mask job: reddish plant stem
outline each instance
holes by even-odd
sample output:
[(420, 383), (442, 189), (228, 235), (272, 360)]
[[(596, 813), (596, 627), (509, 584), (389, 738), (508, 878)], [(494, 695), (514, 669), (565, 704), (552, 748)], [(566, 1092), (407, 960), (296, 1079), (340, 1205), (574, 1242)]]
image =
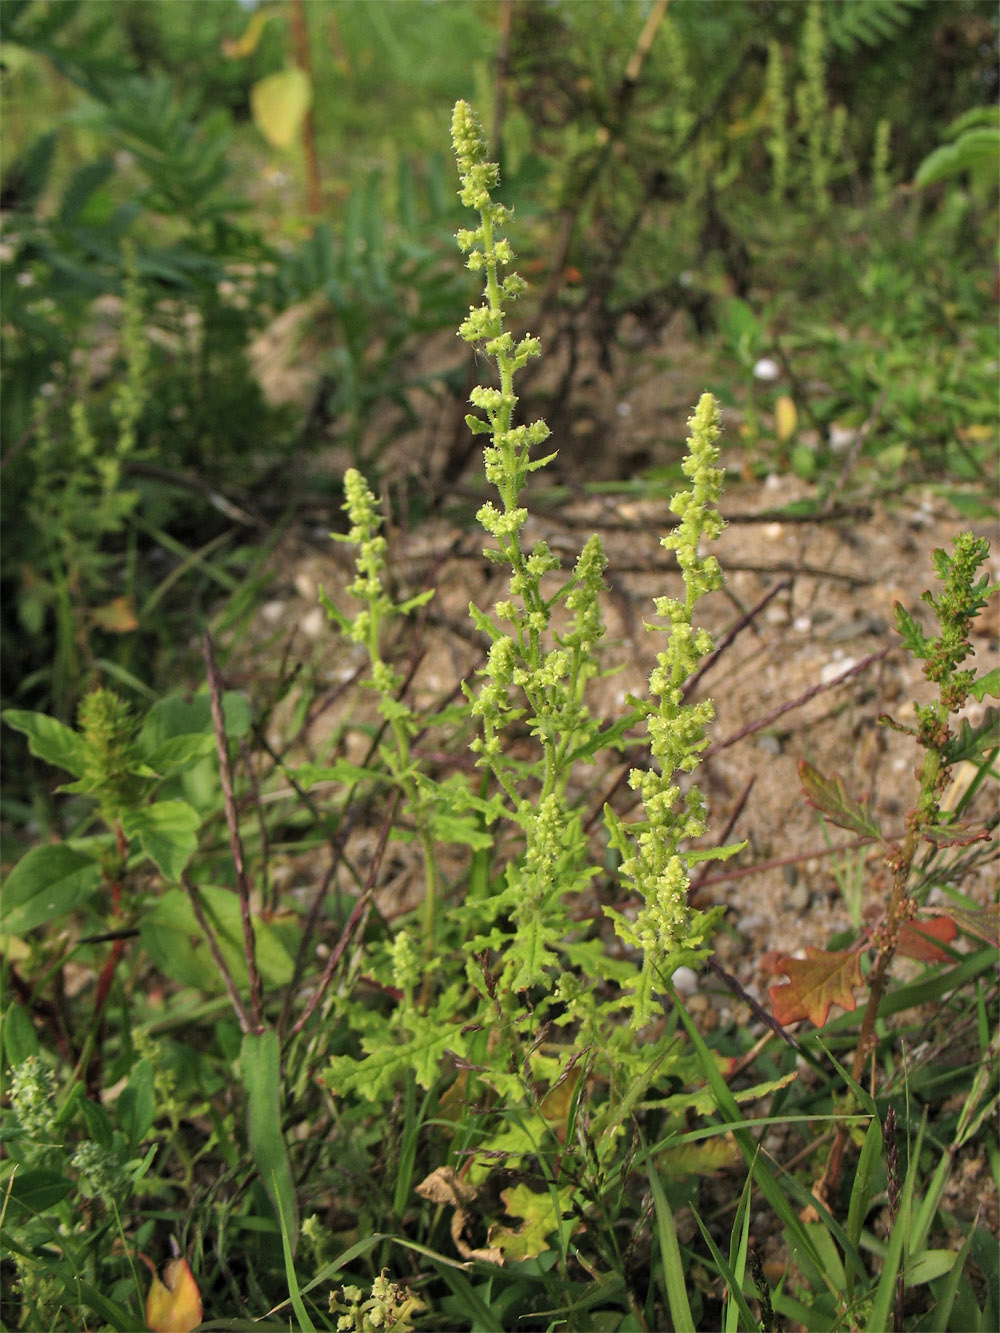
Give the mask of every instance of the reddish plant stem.
[(332, 979), (335, 970), (350, 940), (363, 932), (370, 909), (375, 880), (380, 869), (400, 794), (398, 788), (393, 794), (364, 887), (334, 949), (330, 955), (321, 978), (304, 1011), (292, 1028), (292, 1035), (297, 1034), (303, 1029), (325, 993)]
[[(856, 1083), (860, 1083), (868, 1060), (873, 1059), (876, 1045), (876, 1023), (888, 982), (889, 971), (897, 946), (900, 929), (909, 917), (910, 898), (907, 892), (907, 885), (921, 835), (921, 822), (915, 810), (908, 819), (908, 827), (902, 847), (891, 847), (886, 859), (893, 872), (893, 881), (889, 904), (878, 938), (878, 950), (870, 973), (868, 997), (850, 1073)], [(837, 1123), (830, 1155), (814, 1192), (825, 1203), (834, 1195), (838, 1187), (849, 1130), (844, 1122)], [(940, 754), (936, 751), (927, 751), (921, 771), (921, 791), (933, 790), (940, 767)], [(870, 1087), (874, 1093), (874, 1062)]]
[[(85, 1081), (88, 1093), (93, 1097), (99, 1097), (101, 1072), (103, 1063), (104, 1009), (110, 994), (117, 968), (124, 955), (126, 942), (125, 937), (114, 938), (110, 950), (97, 982), (94, 1004), (94, 1030), (93, 1049), (86, 1067)], [(129, 847), (120, 822), (116, 819), (114, 829), (119, 869), (118, 873), (109, 883), (111, 908), (109, 918), (120, 916), (123, 898), (121, 880), (127, 861)]]
[(255, 1027), (241, 999), (235, 981), (223, 955), (214, 931), (209, 924), (199, 890), (185, 871), (181, 873), (181, 882), (189, 896), (194, 914), (202, 931), (219, 972), (243, 1034), (261, 1030)]
[(262, 983), (256, 960), (256, 945), (250, 901), (250, 884), (245, 868), (245, 859), (234, 793), (232, 770), (223, 714), (221, 682), (216, 663), (211, 636), (206, 632), (204, 639), (204, 653), (207, 670), (212, 718), (214, 725), (222, 791), (241, 912), (245, 956), (247, 965), (254, 1030), (261, 1033), (264, 1029), (262, 1007)]
[[(305, 164), (308, 204), (308, 211), (317, 217), (322, 211), (322, 201), (314, 121), (311, 104), (303, 119), (301, 135)], [(291, 15), (296, 64), (307, 77), (312, 88), (313, 84), (308, 27), (304, 0), (292, 0)]]

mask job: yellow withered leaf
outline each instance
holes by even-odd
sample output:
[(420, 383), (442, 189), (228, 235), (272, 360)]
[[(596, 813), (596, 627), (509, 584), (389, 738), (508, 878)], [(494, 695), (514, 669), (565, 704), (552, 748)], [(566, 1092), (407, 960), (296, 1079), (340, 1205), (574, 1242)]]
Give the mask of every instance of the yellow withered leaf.
[(254, 123), (271, 145), (276, 148), (288, 148), (295, 142), (312, 99), (312, 88), (308, 76), (296, 66), (289, 66), (284, 69), (261, 80), (252, 87), (250, 97)]
[(783, 395), (778, 397), (775, 404), (775, 424), (778, 441), (783, 443), (793, 435), (797, 427), (798, 417), (797, 410), (794, 402), (789, 396)]
[(245, 58), (251, 56), (257, 48), (263, 30), (267, 23), (274, 15), (264, 10), (258, 10), (251, 19), (249, 24), (243, 34), (237, 39), (226, 38), (221, 42), (223, 54), (230, 58)]
[(92, 608), (91, 617), (96, 626), (110, 633), (128, 633), (138, 628), (139, 622), (136, 614), (134, 601), (131, 597), (120, 596), (103, 606)]
[(162, 1281), (154, 1274), (146, 1304), (146, 1320), (151, 1333), (189, 1333), (202, 1322), (202, 1304), (199, 1291), (189, 1266), (185, 1259), (174, 1259), (164, 1266)]

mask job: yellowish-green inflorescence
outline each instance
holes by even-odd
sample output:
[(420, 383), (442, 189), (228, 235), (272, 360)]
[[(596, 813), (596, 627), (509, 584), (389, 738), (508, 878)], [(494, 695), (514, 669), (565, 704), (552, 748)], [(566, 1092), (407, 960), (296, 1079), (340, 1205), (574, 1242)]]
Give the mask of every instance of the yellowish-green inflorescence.
[[(718, 537), (725, 523), (715, 507), (721, 493), (724, 475), (718, 467), (719, 409), (713, 396), (705, 393), (689, 423), (688, 453), (682, 465), (691, 487), (674, 496), (670, 505), (680, 522), (660, 543), (674, 551), (684, 580), (685, 600), (665, 597), (655, 599), (656, 613), (669, 623), (664, 627), (646, 626), (668, 633), (667, 645), (650, 676), (650, 692), (661, 702), (642, 704), (654, 767), (631, 770), (629, 785), (641, 795), (647, 820), (627, 828), (609, 808), (606, 813), (613, 841), (623, 853), (621, 873), (645, 903), (633, 922), (615, 910), (605, 908), (621, 938), (644, 952), (644, 981), (639, 994), (654, 984), (654, 972), (672, 971), (684, 956), (703, 956), (717, 912), (704, 914), (688, 906), (689, 856), (680, 845), (706, 833), (706, 801), (693, 786), (682, 795), (674, 777), (694, 770), (707, 743), (705, 729), (715, 715), (710, 698), (689, 706), (683, 702), (683, 684), (714, 646), (709, 632), (691, 624), (696, 601), (724, 584), (717, 558), (700, 554), (700, 540)], [(738, 848), (713, 849), (715, 857), (732, 855)]]
[[(571, 577), (554, 593), (548, 586), (560, 563), (543, 541), (526, 553), (519, 542), (528, 512), (518, 501), (527, 476), (553, 458), (531, 456), (550, 434), (543, 420), (515, 427), (515, 374), (541, 349), (530, 333), (516, 342), (504, 326), (504, 303), (520, 294), (525, 285), (516, 274), (500, 275), (514, 260), (509, 243), (497, 234), (510, 215), (491, 195), (499, 183), (499, 167), (487, 160), (485, 138), (469, 105), (456, 104), (452, 129), (464, 203), (479, 214), (479, 226), (457, 233), (470, 270), (484, 276), (483, 300), (462, 323), (459, 336), (481, 347), (496, 363), (499, 387), (479, 386), (470, 401), (484, 415), (465, 418), (473, 432), (490, 437), (484, 451), (486, 475), (498, 492), (502, 508), (487, 502), (477, 516), (496, 544), (486, 557), (509, 568), (509, 597), (495, 604), (491, 616), (472, 605), (471, 616), (493, 642), (478, 692), (467, 691), (483, 736), (472, 745), (510, 800), (507, 813), (523, 830), (526, 851), (519, 867), (508, 871), (508, 887), (500, 902), (518, 928), (512, 941), (493, 932), (474, 941), (476, 947), (506, 948), (511, 989), (555, 985), (559, 950), (569, 922), (556, 902), (585, 887), (598, 868), (589, 866), (586, 842), (566, 794), (572, 769), (623, 736), (603, 733), (584, 705), (585, 682), (598, 672), (594, 651), (604, 632), (600, 606), (606, 558), (599, 537), (588, 540)], [(668, 642), (650, 679), (650, 692), (660, 703), (633, 701), (632, 726), (644, 720), (654, 767), (632, 770), (631, 784), (642, 796), (646, 819), (629, 825), (607, 810), (610, 839), (621, 856), (621, 875), (643, 902), (635, 920), (607, 908), (619, 935), (643, 954), (642, 975), (628, 993), (633, 1025), (644, 1026), (656, 1012), (653, 992), (678, 965), (704, 957), (713, 920), (688, 907), (688, 858), (681, 845), (704, 834), (707, 814), (702, 796), (694, 787), (682, 794), (676, 778), (696, 768), (713, 712), (710, 700), (689, 707), (683, 703), (683, 684), (713, 646), (708, 632), (691, 624), (696, 601), (723, 583), (717, 560), (700, 555), (699, 542), (717, 537), (724, 525), (716, 507), (724, 478), (718, 464), (719, 411), (713, 396), (704, 394), (690, 423), (691, 437), (684, 469), (690, 484), (671, 503), (680, 523), (662, 542), (675, 552), (684, 580), (684, 599), (659, 598), (655, 610), (667, 623)], [(542, 748), (535, 791), (525, 791), (523, 764), (515, 766), (505, 752), (504, 728), (523, 718)], [(556, 628), (552, 613), (559, 605), (572, 615), (570, 626)]]

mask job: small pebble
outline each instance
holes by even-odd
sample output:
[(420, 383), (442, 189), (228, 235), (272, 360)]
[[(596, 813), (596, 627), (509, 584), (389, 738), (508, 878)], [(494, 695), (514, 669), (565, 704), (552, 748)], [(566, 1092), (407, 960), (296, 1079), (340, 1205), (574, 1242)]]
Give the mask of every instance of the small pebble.
[(765, 923), (764, 918), (754, 914), (748, 914), (736, 921), (736, 929), (741, 936), (752, 939), (761, 930)]
[(842, 674), (850, 670), (856, 663), (854, 658), (844, 656), (840, 657), (835, 656), (833, 660), (825, 664), (820, 671), (820, 680), (822, 684), (829, 684)]
[(675, 971), (672, 978), (675, 988), (681, 996), (690, 996), (697, 990), (698, 982), (697, 974), (690, 968), (682, 966)]
[(325, 610), (320, 606), (315, 606), (303, 615), (299, 622), (299, 626), (303, 633), (308, 639), (317, 640), (324, 636), (328, 631), (329, 627)]
[(757, 738), (757, 748), (770, 755), (775, 756), (782, 754), (782, 747), (781, 742), (778, 737), (770, 733), (765, 733)]
[(855, 428), (841, 426), (836, 423), (832, 423), (830, 428), (829, 441), (831, 451), (835, 453), (843, 453), (856, 441), (859, 431)]
[(811, 895), (807, 885), (803, 882), (799, 882), (792, 890), (789, 896), (789, 904), (791, 908), (797, 911), (803, 911), (808, 907)]

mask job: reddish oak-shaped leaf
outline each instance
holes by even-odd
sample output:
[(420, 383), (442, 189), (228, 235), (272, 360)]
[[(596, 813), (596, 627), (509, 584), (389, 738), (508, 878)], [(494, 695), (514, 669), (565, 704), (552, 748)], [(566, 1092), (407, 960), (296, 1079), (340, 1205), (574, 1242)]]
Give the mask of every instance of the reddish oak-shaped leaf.
[(862, 985), (859, 950), (825, 951), (806, 945), (807, 958), (803, 961), (784, 954), (778, 961), (778, 967), (789, 977), (789, 983), (769, 988), (775, 1018), (783, 1025), (807, 1017), (819, 1028), (827, 1021), (831, 1005), (836, 1004), (848, 1012), (857, 1008), (852, 988)]
[(949, 953), (939, 947), (939, 943), (950, 943), (958, 934), (957, 926), (950, 916), (942, 915), (930, 920), (905, 922), (899, 931), (896, 953), (920, 961), (933, 962), (946, 960), (950, 957)]
[(807, 798), (813, 806), (822, 812), (830, 822), (863, 836), (879, 837), (879, 829), (872, 817), (869, 802), (857, 802), (849, 795), (840, 776), (836, 774), (827, 779), (805, 760), (800, 760), (798, 767), (800, 780)]

